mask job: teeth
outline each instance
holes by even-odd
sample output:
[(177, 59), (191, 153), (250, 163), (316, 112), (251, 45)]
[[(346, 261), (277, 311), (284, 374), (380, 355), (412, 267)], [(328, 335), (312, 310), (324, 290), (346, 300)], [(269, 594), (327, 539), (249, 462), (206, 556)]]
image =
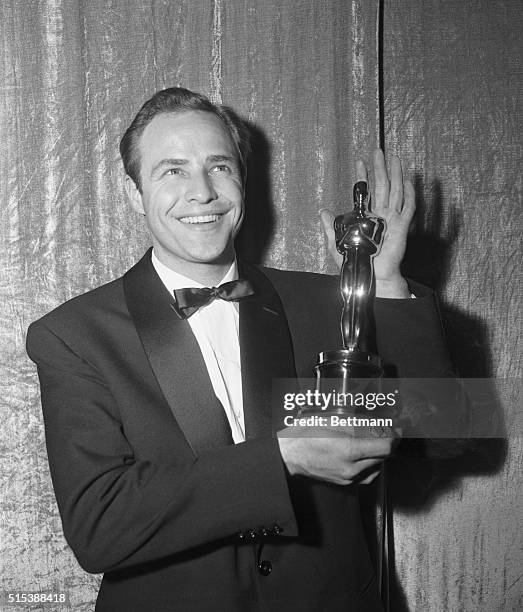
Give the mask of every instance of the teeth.
[(180, 222), (188, 224), (207, 223), (213, 222), (218, 220), (221, 215), (217, 214), (210, 215), (205, 215), (197, 216), (183, 217), (179, 219)]

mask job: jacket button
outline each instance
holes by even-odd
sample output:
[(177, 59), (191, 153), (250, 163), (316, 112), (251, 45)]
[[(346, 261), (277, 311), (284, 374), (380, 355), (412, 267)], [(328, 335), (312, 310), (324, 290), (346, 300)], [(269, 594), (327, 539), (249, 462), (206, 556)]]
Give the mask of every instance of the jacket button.
[(263, 576), (267, 576), (271, 573), (272, 569), (272, 564), (270, 561), (264, 560), (258, 564), (258, 569), (259, 573)]

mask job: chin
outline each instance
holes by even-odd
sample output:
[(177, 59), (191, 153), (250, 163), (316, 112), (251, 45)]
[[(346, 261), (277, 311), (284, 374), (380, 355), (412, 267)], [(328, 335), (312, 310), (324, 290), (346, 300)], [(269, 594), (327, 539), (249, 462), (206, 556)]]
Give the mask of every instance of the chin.
[(234, 255), (229, 255), (224, 253), (220, 255), (215, 257), (209, 257), (195, 258), (195, 263), (199, 263), (209, 265), (224, 265), (229, 264), (233, 261)]
[(231, 262), (234, 257), (234, 249), (226, 249), (210, 252), (207, 250), (204, 252), (193, 252), (190, 258), (194, 263), (198, 263), (212, 265), (227, 264), (225, 263)]
[(229, 260), (234, 257), (234, 249), (233, 245), (225, 244), (219, 246), (215, 244), (216, 245), (208, 245), (204, 248), (194, 250), (193, 253), (198, 260), (205, 261), (209, 263), (218, 263)]

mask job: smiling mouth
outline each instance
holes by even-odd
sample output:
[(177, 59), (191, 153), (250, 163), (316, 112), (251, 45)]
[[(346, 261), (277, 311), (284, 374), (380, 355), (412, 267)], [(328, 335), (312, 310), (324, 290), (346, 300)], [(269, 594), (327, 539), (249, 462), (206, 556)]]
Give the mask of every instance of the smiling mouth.
[(220, 214), (207, 214), (209, 215), (192, 216), (188, 216), (179, 218), (178, 220), (183, 223), (188, 224), (203, 224), (212, 223), (217, 221), (224, 215)]

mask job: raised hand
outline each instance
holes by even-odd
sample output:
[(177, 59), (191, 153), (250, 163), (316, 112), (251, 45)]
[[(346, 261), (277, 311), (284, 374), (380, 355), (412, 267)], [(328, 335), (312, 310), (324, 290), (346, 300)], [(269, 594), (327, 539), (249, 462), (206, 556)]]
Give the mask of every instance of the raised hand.
[[(374, 268), (376, 283), (376, 297), (408, 298), (410, 294), (405, 280), (401, 274), (400, 266), (405, 252), (408, 229), (415, 212), (415, 197), (413, 185), (409, 180), (403, 180), (403, 173), (400, 159), (396, 156), (392, 158), (390, 166), (390, 180), (382, 150), (378, 149), (374, 152), (373, 161), (375, 180), (374, 196), (371, 202), (372, 211), (377, 215), (385, 219), (387, 225), (382, 246), (379, 253), (374, 259)], [(320, 213), (322, 222), (327, 236), (329, 251), (337, 263), (341, 267), (342, 256), (336, 251), (333, 226), (335, 215), (332, 211), (324, 209)], [(368, 181), (367, 170), (364, 162), (359, 160), (356, 165), (356, 181)]]

